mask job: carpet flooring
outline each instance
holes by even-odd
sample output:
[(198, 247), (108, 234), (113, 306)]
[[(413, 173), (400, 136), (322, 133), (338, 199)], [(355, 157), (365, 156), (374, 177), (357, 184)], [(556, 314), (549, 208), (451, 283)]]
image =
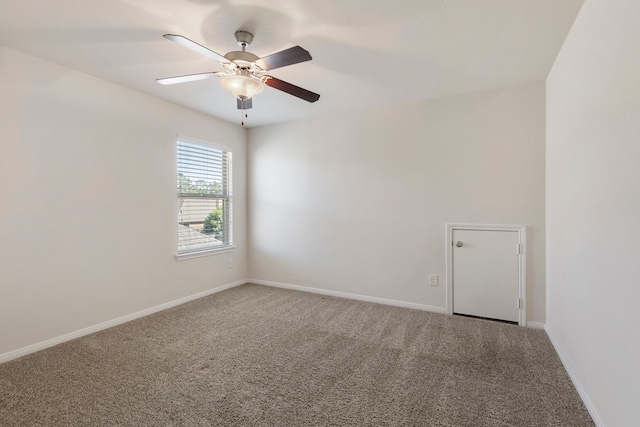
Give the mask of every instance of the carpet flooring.
[(13, 426), (474, 426), (594, 426), (544, 331), (528, 329), (504, 323), (438, 314), (255, 285), (244, 285), (81, 338), (0, 365), (0, 426)]

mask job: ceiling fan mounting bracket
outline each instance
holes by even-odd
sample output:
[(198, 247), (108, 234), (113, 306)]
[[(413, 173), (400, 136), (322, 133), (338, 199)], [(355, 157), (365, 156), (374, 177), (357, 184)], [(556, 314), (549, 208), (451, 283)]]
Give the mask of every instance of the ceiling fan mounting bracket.
[(253, 34), (247, 31), (241, 30), (239, 30), (235, 32), (235, 37), (237, 41), (238, 45), (240, 45), (243, 49), (248, 46), (250, 45), (254, 38)]

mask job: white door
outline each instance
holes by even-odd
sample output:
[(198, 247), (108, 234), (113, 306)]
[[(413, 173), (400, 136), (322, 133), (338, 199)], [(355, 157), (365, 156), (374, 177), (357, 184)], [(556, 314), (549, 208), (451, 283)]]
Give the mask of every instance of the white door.
[(471, 230), (459, 230), (453, 229), (452, 263), (453, 271), (452, 277), (453, 307), (454, 313), (519, 322), (519, 237), (517, 231)]

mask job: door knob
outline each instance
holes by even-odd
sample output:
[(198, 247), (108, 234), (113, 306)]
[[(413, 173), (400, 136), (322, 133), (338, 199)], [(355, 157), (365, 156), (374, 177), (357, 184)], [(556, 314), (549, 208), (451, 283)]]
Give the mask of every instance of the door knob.
[(460, 241), (457, 241), (456, 243), (456, 247), (462, 247), (463, 245), (464, 244)]

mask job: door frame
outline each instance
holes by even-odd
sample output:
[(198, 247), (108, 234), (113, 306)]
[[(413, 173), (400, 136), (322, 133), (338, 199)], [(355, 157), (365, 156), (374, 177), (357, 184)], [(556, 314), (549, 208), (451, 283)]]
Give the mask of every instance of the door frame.
[(526, 309), (526, 226), (521, 225), (472, 224), (449, 223), (446, 226), (446, 278), (447, 294), (446, 309), (449, 314), (453, 314), (453, 243), (453, 234), (455, 230), (495, 231), (510, 231), (518, 233), (519, 253), (518, 257), (519, 269), (519, 296), (520, 300), (519, 319), (519, 326), (525, 327), (527, 322)]

